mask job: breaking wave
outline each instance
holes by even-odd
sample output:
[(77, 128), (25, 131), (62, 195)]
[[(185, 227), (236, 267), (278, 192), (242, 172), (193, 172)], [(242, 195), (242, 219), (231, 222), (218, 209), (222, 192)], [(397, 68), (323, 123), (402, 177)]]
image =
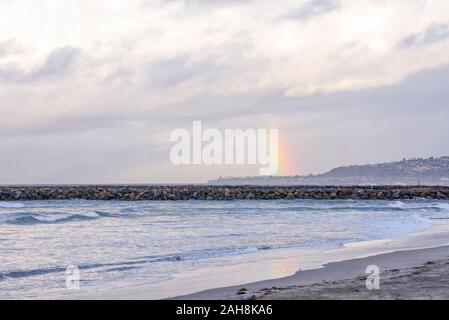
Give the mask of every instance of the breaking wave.
[(22, 224), (26, 225), (28, 224), (51, 223), (59, 223), (68, 221), (85, 220), (92, 220), (109, 215), (107, 213), (92, 211), (88, 211), (90, 212), (72, 214), (68, 213), (28, 213), (24, 212), (4, 214), (0, 215), (0, 223), (17, 224)]
[(22, 203), (18, 202), (16, 202), (0, 201), (0, 208), (23, 208), (26, 206)]
[(396, 202), (389, 203), (388, 206), (389, 208), (398, 209), (405, 209), (405, 204), (401, 201), (394, 201)]

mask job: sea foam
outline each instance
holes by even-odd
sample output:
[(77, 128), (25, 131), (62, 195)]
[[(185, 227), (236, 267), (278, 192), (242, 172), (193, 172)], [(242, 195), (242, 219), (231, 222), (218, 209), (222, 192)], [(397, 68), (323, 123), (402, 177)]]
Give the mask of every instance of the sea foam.
[(14, 202), (0, 201), (0, 208), (22, 208), (26, 206), (22, 203), (18, 202)]

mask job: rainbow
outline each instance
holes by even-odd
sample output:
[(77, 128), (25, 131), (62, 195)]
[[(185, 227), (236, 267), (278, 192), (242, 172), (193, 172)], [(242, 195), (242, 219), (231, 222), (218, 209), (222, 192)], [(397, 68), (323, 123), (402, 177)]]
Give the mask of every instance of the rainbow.
[(293, 175), (297, 174), (298, 170), (298, 166), (293, 153), (293, 149), (287, 138), (283, 135), (279, 134), (278, 147), (278, 153), (276, 159), (278, 163), (278, 171), (277, 175), (283, 176), (284, 175)]

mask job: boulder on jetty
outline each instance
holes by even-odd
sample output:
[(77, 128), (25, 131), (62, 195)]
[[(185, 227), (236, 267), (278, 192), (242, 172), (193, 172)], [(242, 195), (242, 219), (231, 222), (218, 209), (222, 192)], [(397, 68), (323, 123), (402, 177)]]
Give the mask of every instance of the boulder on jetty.
[(423, 198), (428, 199), (449, 200), (449, 187), (445, 186), (316, 186), (223, 186), (201, 185), (170, 185), (159, 186), (155, 185), (123, 186), (99, 186), (87, 185), (85, 186), (0, 186), (0, 201), (31, 200), (69, 200), (73, 199), (96, 200), (121, 200), (126, 201), (149, 200), (251, 200), (309, 199), (326, 200), (351, 199), (376, 200), (398, 200)]

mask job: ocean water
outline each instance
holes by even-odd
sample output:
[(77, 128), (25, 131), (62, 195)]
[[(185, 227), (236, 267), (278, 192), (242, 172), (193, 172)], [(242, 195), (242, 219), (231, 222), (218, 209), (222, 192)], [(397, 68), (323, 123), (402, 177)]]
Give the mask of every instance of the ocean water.
[(153, 201), (131, 202), (107, 201), (76, 201), (0, 202), (0, 299), (69, 298), (79, 293), (66, 288), (66, 268), (73, 264), (80, 269), (82, 291), (86, 292), (163, 282), (186, 270), (200, 270), (236, 263), (249, 262), (270, 257), (278, 250), (291, 249), (312, 249), (316, 252), (337, 248), (347, 243), (381, 239), (397, 238), (429, 227), (433, 219), (449, 219), (449, 202), (424, 200), (396, 201), (354, 201), (350, 200), (332, 201), (299, 200), (285, 201)]

